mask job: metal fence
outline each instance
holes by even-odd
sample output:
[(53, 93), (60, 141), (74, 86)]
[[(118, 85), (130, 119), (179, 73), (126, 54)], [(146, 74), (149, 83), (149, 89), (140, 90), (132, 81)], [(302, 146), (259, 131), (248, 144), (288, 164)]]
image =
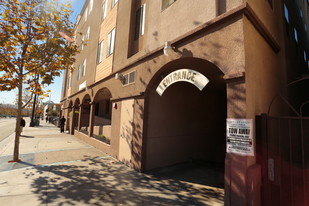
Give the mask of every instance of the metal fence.
[(262, 205), (299, 206), (309, 206), (309, 118), (299, 117), (273, 117), (265, 115), (257, 116), (257, 154), (259, 163), (262, 165)]

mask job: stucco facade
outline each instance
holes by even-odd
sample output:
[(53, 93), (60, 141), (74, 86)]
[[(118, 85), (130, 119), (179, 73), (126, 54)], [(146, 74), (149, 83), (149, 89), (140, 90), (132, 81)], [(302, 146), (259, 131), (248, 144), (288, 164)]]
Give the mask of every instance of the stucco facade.
[[(120, 0), (112, 7), (111, 0), (107, 1), (107, 17), (102, 21), (100, 17), (103, 11), (102, 7), (105, 1), (93, 0), (93, 10), (88, 17), (89, 24), (79, 23), (76, 29), (84, 32), (91, 24), (91, 36), (84, 49), (76, 58), (76, 69), (87, 57), (87, 73), (78, 80), (76, 70), (66, 76), (65, 81), (71, 76), (73, 80), (70, 87), (65, 84), (62, 102), (64, 114), (69, 120), (66, 128), (73, 134), (94, 145), (138, 171), (143, 171), (175, 164), (196, 159), (219, 163), (225, 168), (225, 205), (257, 205), (261, 204), (260, 193), (260, 166), (257, 162), (256, 155), (246, 156), (226, 152), (226, 118), (253, 119), (258, 115), (268, 112), (270, 103), (279, 90), (291, 80), (308, 71), (308, 46), (300, 42), (308, 42), (308, 32), (299, 29), (299, 52), (295, 53), (288, 45), (292, 38), (285, 36), (286, 25), (284, 21), (284, 5), (292, 7), (291, 1), (276, 1), (272, 4), (266, 0), (216, 0), (192, 0), (188, 9), (188, 1), (177, 0), (162, 10), (162, 1), (140, 0)], [(168, 86), (161, 96), (156, 91), (163, 78), (183, 69), (200, 74), (208, 79), (209, 83), (200, 91), (193, 82), (189, 83), (189, 73), (183, 73), (187, 81), (178, 81)], [(115, 27), (114, 49), (112, 54), (103, 58), (102, 62), (97, 63), (98, 44), (104, 39), (103, 55), (107, 49), (109, 33)], [(272, 114), (281, 115), (290, 113), (281, 104), (275, 103), (272, 109)], [(163, 54), (164, 45), (168, 40), (171, 44), (175, 53), (168, 56)], [(297, 1), (298, 7), (303, 9), (303, 15), (308, 17), (308, 2)], [(79, 22), (83, 21), (83, 14), (91, 1), (86, 1)], [(295, 72), (293, 62), (300, 68)], [(308, 20), (303, 20), (303, 25), (308, 25)], [(136, 28), (137, 23), (141, 28)]]

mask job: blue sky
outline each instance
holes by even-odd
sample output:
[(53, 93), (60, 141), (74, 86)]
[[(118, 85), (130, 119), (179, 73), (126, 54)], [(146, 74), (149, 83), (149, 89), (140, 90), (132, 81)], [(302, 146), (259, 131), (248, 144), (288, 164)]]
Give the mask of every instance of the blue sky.
[[(62, 82), (63, 78), (61, 74), (61, 77), (56, 77), (53, 84), (49, 86), (46, 90), (48, 89), (52, 91), (51, 92), (50, 98), (49, 98), (46, 97), (43, 101), (44, 102), (49, 101), (47, 100), (51, 99), (52, 102), (59, 103), (60, 101), (62, 89)], [(16, 98), (17, 90), (15, 91), (16, 90), (8, 92), (4, 91), (0, 91), (0, 103), (9, 104), (14, 104)], [(74, 24), (75, 23), (77, 15), (81, 12), (80, 11), (82, 8), (85, 1), (86, 0), (66, 0), (70, 2), (71, 2), (73, 12), (71, 16), (71, 20)]]

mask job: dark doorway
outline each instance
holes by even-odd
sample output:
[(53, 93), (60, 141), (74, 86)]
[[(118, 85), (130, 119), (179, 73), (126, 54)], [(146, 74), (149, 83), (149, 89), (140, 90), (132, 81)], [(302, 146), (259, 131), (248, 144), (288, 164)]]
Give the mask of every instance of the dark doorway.
[[(225, 132), (227, 111), (226, 86), (222, 73), (216, 66), (209, 62), (204, 60), (192, 58), (185, 58), (170, 63), (164, 67), (154, 79), (148, 90), (147, 97), (147, 122), (145, 160), (144, 170), (150, 170), (175, 165), (179, 165), (184, 164), (186, 168), (190, 167), (195, 169), (203, 167), (210, 168), (215, 168), (221, 175), (221, 180), (223, 183), (225, 150)], [(165, 76), (178, 69), (182, 69), (185, 68), (200, 72), (209, 79), (209, 84), (201, 91), (192, 84), (185, 82), (177, 82), (166, 89), (161, 97), (156, 92), (156, 88), (160, 82)]]

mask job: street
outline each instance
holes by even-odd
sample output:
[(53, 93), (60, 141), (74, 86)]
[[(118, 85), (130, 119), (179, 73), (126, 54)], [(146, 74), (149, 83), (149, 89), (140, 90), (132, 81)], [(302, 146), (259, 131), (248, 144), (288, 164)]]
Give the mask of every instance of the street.
[(16, 118), (0, 118), (0, 142), (7, 137), (13, 133), (15, 129), (16, 123)]

